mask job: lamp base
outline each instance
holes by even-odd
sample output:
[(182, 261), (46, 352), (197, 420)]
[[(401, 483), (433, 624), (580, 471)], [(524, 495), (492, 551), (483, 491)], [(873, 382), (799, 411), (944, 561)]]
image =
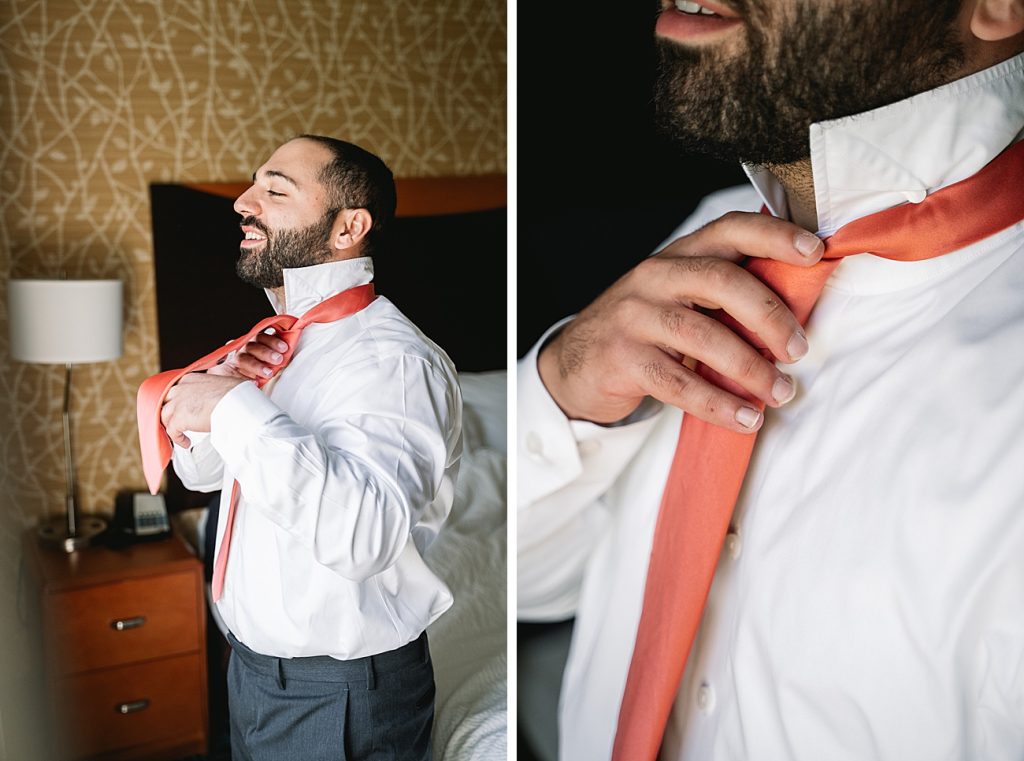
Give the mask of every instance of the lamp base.
[(82, 516), (79, 522), (78, 530), (75, 536), (68, 536), (66, 517), (61, 516), (42, 521), (38, 529), (40, 543), (60, 549), (69, 554), (88, 546), (93, 538), (104, 531), (107, 526), (106, 521), (96, 516)]

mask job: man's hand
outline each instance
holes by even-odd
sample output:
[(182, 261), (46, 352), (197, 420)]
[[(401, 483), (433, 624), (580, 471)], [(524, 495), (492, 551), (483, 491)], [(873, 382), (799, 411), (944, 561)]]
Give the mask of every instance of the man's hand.
[(697, 308), (721, 309), (757, 335), (780, 362), (793, 363), (807, 352), (806, 336), (795, 317), (776, 294), (738, 264), (746, 257), (770, 258), (806, 267), (819, 261), (825, 249), (819, 238), (789, 222), (761, 214), (732, 212), (672, 244), (633, 268), (593, 302), (542, 349), (538, 362), (541, 378), (555, 401), (569, 417), (610, 424), (631, 414), (648, 395), (709, 422), (738, 432), (754, 432), (762, 425), (763, 415), (746, 401), (706, 381), (683, 363), (685, 357), (700, 361), (774, 407), (789, 401), (795, 392), (792, 380), (739, 336)]
[(202, 432), (210, 432), (210, 419), (213, 409), (225, 394), (236, 386), (248, 381), (244, 378), (219, 376), (206, 373), (188, 373), (168, 393), (161, 412), (161, 421), (172, 441), (182, 447), (191, 447), (191, 441), (183, 432), (187, 430)]
[(288, 351), (288, 343), (270, 333), (261, 333), (234, 354), (231, 358), (208, 370), (206, 374), (253, 379), (264, 379), (272, 377), (277, 371), (283, 360), (282, 352)]

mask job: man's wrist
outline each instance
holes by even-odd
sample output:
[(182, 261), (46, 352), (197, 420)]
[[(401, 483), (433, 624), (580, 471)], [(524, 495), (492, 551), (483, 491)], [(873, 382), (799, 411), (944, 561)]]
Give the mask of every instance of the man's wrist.
[(565, 401), (561, 386), (563, 379), (558, 352), (559, 346), (559, 340), (562, 334), (562, 328), (551, 334), (538, 351), (537, 360), (537, 370), (542, 384), (550, 397), (568, 419), (579, 419)]
[(629, 422), (640, 405), (621, 417), (613, 420), (599, 420), (572, 404), (572, 394), (567, 388), (567, 379), (562, 370), (559, 352), (561, 347), (562, 331), (564, 325), (551, 334), (538, 351), (537, 360), (537, 370), (542, 384), (552, 400), (567, 419), (587, 422), (606, 427), (614, 427)]

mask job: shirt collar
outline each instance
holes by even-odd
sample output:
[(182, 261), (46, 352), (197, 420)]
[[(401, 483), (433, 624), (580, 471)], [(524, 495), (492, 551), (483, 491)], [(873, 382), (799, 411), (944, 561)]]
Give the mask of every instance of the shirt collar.
[[(1024, 54), (937, 88), (864, 113), (810, 125), (810, 150), (820, 236), (826, 237), (850, 221), (905, 202), (920, 203), (928, 194), (975, 174), (1007, 147), (1024, 136)], [(776, 216), (789, 217), (784, 190), (770, 173), (754, 165), (743, 167), (768, 208)]]
[[(373, 264), (371, 257), (360, 257), (297, 268), (283, 270), (285, 301), (290, 315), (300, 316), (314, 306), (336, 294), (353, 287), (366, 284), (373, 280)], [(283, 312), (282, 306), (271, 290), (264, 289), (277, 315)]]

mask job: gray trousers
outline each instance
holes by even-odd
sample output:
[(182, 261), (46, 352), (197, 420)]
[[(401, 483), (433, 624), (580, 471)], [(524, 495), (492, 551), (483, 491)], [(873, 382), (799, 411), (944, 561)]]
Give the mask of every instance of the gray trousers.
[(257, 654), (229, 634), (232, 651), (228, 672), (232, 761), (430, 761), (430, 739), (434, 708), (434, 678), (425, 632), (416, 640), (396, 650), (344, 662), (329, 657), (277, 658)]

